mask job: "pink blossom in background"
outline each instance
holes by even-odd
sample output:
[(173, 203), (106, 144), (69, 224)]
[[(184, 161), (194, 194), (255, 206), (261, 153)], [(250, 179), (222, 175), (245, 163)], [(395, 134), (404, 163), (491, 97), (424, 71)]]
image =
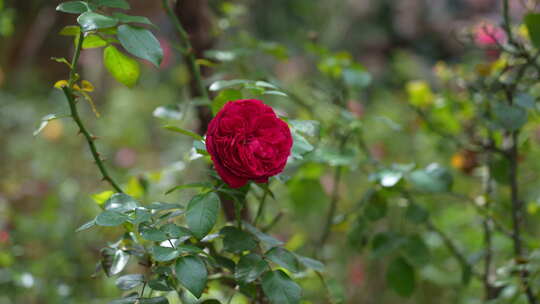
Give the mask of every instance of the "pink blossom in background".
[(504, 31), (499, 27), (494, 26), (493, 24), (483, 22), (476, 26), (474, 33), (475, 39), (476, 44), (481, 47), (488, 47), (497, 45), (499, 43), (503, 43), (506, 38)]
[(159, 36), (158, 40), (160, 44), (163, 51), (163, 58), (160, 66), (161, 69), (170, 67), (173, 61), (173, 54), (172, 50), (171, 45), (167, 39)]
[(137, 154), (134, 150), (127, 148), (123, 148), (119, 150), (116, 152), (114, 160), (116, 165), (123, 168), (127, 168), (132, 167), (135, 163), (137, 158)]
[(359, 119), (363, 117), (365, 112), (364, 105), (359, 101), (353, 100), (349, 100), (347, 105), (348, 109), (355, 117)]

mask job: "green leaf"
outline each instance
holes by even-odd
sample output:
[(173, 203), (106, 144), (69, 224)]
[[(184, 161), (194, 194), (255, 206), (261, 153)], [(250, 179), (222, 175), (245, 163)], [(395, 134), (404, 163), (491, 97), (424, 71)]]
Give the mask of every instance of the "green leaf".
[(80, 33), (80, 28), (79, 26), (71, 25), (69, 26), (65, 26), (59, 33), (60, 35), (67, 36), (78, 36)]
[(158, 296), (160, 297), (146, 298), (141, 298), (139, 301), (140, 304), (168, 304), (169, 302), (167, 298), (163, 296)]
[(403, 177), (403, 172), (393, 169), (384, 169), (382, 170), (377, 172), (370, 177), (376, 180), (384, 187), (393, 187), (397, 185)]
[(188, 205), (186, 213), (186, 221), (189, 228), (198, 239), (202, 239), (207, 234), (211, 231), (217, 220), (220, 208), (220, 200), (216, 193), (211, 192), (209, 193), (196, 195), (191, 200)]
[(134, 86), (137, 82), (139, 78), (140, 74), (140, 69), (139, 65), (137, 61), (125, 55), (121, 52), (115, 47), (110, 45), (104, 49), (104, 64), (107, 69), (116, 80), (130, 88)]
[(60, 4), (56, 7), (56, 10), (59, 11), (67, 13), (76, 14), (80, 14), (88, 11), (88, 7), (85, 2), (81, 1), (68, 1)]
[(371, 256), (374, 258), (380, 258), (385, 256), (393, 252), (398, 249), (406, 242), (406, 238), (402, 237), (402, 236), (392, 232), (384, 232), (376, 234), (372, 241), (372, 251)]
[(254, 235), (254, 236), (262, 242), (272, 247), (283, 245), (283, 242), (261, 231), (247, 222), (243, 222), (243, 224), (244, 228)]
[(155, 279), (151, 280), (148, 282), (148, 286), (153, 290), (162, 291), (169, 291), (173, 290), (167, 283), (166, 279), (168, 278), (164, 277), (163, 279)]
[(430, 253), (428, 248), (421, 237), (418, 235), (415, 235), (408, 237), (406, 242), (402, 248), (402, 251), (408, 261), (412, 264), (417, 267), (422, 267), (429, 263), (430, 259)]
[(519, 106), (514, 105), (510, 105), (503, 103), (499, 102), (494, 105), (494, 113), (495, 123), (500, 127), (506, 130), (511, 131), (515, 131), (519, 129), (527, 123), (527, 111), (523, 108)]
[(371, 196), (367, 203), (365, 207), (364, 214), (367, 219), (371, 221), (376, 221), (381, 219), (386, 216), (387, 210), (387, 203), (386, 199), (379, 194), (375, 193), (375, 194)]
[(192, 183), (176, 186), (166, 191), (165, 194), (169, 194), (175, 191), (184, 189), (193, 188), (206, 189), (210, 189), (214, 186), (211, 183), (207, 182), (202, 182), (198, 183)]
[(434, 163), (428, 166), (424, 169), (415, 171), (410, 174), (410, 178), (412, 183), (418, 190), (428, 192), (447, 192), (451, 190), (453, 182), (453, 178), (449, 170)]
[(128, 218), (126, 215), (116, 211), (109, 210), (105, 210), (100, 214), (96, 217), (96, 224), (100, 226), (118, 226), (122, 224), (128, 220)]
[(204, 263), (200, 257), (196, 256), (183, 256), (178, 259), (175, 266), (176, 275), (180, 283), (196, 297), (200, 298), (205, 288), (207, 280), (208, 274), (206, 267)]
[(156, 261), (160, 262), (164, 262), (172, 260), (178, 257), (181, 254), (176, 249), (169, 247), (155, 246), (153, 247), (152, 248), (152, 255)]
[(130, 275), (125, 275), (118, 278), (115, 283), (118, 288), (122, 290), (129, 290), (134, 288), (140, 285), (144, 282), (144, 276), (140, 274), (128, 274)]
[(210, 91), (217, 91), (237, 86), (249, 84), (252, 81), (248, 80), (239, 79), (235, 79), (233, 80), (219, 80), (211, 84), (209, 88)]
[(235, 272), (235, 279), (244, 283), (249, 283), (255, 281), (261, 274), (270, 269), (268, 263), (259, 255), (254, 253), (250, 253), (241, 257), (236, 267)]
[(348, 86), (358, 88), (364, 88), (368, 86), (371, 82), (371, 76), (364, 68), (360, 67), (355, 67), (351, 68), (348, 68), (343, 71), (343, 78)]
[(307, 257), (299, 255), (295, 254), (297, 255), (295, 255), (301, 264), (306, 267), (312, 269), (316, 271), (323, 272), (325, 268), (325, 265), (321, 262), (317, 260)]
[(147, 240), (158, 242), (164, 241), (168, 239), (166, 233), (158, 229), (152, 227), (144, 226), (140, 228), (141, 237)]
[(129, 222), (130, 222), (136, 225), (141, 224), (141, 223), (150, 221), (152, 215), (151, 214), (147, 209), (141, 208), (137, 208), (133, 213), (129, 214)]
[(183, 116), (183, 113), (182, 113), (177, 105), (167, 105), (163, 106), (160, 106), (156, 108), (153, 112), (153, 116), (159, 118), (169, 120), (182, 120)]
[(388, 268), (386, 275), (386, 279), (390, 288), (391, 288), (397, 293), (401, 296), (406, 297), (411, 296), (414, 291), (415, 287), (415, 273), (413, 268), (403, 257), (398, 257), (392, 261)]
[(159, 211), (177, 209), (182, 209), (185, 207), (179, 204), (175, 204), (159, 202), (154, 202), (147, 206), (149, 210), (150, 209)]
[(85, 32), (105, 28), (114, 27), (119, 21), (109, 16), (102, 15), (94, 12), (85, 12), (78, 17), (77, 20), (80, 25)]
[(98, 35), (90, 34), (84, 38), (82, 47), (85, 49), (97, 48), (105, 46), (109, 43), (99, 36)]
[(187, 228), (179, 226), (173, 223), (168, 223), (166, 224), (159, 229), (165, 233), (166, 233), (169, 238), (188, 238), (192, 236), (192, 233)]
[(116, 193), (112, 195), (105, 201), (104, 206), (105, 209), (108, 210), (120, 212), (125, 212), (132, 211), (139, 207), (139, 203), (132, 197), (126, 194), (122, 193)]
[(127, 23), (138, 23), (150, 25), (154, 25), (153, 24), (148, 18), (141, 16), (133, 16), (117, 12), (113, 14), (113, 17), (120, 21), (120, 22)]
[(535, 108), (536, 102), (535, 97), (527, 93), (519, 93), (515, 98), (516, 105), (517, 105), (525, 109), (533, 109)]
[(168, 129), (167, 130), (183, 134), (191, 137), (195, 139), (196, 140), (204, 140), (203, 137), (191, 131), (178, 127), (170, 125), (167, 125), (162, 128)]
[(310, 120), (288, 120), (288, 122), (290, 126), (293, 130), (301, 133), (311, 137), (316, 136), (320, 133), (320, 124), (318, 121)]
[(125, 0), (97, 0), (97, 5), (101, 7), (102, 6), (113, 8), (126, 9), (124, 10), (130, 9), (130, 7), (129, 3)]
[(275, 263), (285, 268), (290, 271), (295, 272), (300, 272), (300, 267), (299, 262), (295, 255), (287, 250), (281, 247), (274, 247), (265, 253), (266, 258)]
[(426, 221), (428, 219), (429, 215), (428, 211), (424, 208), (417, 204), (411, 202), (408, 206), (405, 215), (406, 219), (412, 222), (417, 223), (422, 223)]
[(272, 90), (266, 90), (268, 91), (264, 91), (263, 95), (273, 95), (285, 97), (287, 97), (289, 96), (285, 93), (280, 91)]
[(296, 159), (302, 159), (305, 154), (314, 150), (314, 148), (308, 140), (302, 135), (300, 133), (293, 130), (291, 133), (292, 133), (293, 143), (293, 145), (291, 153)]
[(497, 156), (496, 155), (492, 161), (491, 161), (490, 165), (490, 169), (492, 173), (494, 180), (500, 183), (504, 184), (508, 184), (510, 180), (509, 178), (510, 174), (511, 166), (510, 162), (507, 157)]
[(181, 254), (195, 254), (204, 253), (204, 251), (200, 248), (194, 245), (188, 244), (178, 244), (176, 247), (176, 251), (177, 249), (180, 253)]
[(125, 267), (129, 261), (130, 255), (124, 251), (122, 250), (116, 250), (113, 257), (111, 265), (108, 271), (109, 275), (114, 275), (120, 273)]
[(529, 35), (533, 45), (537, 48), (540, 48), (540, 14), (536, 13), (528, 13), (524, 18), (524, 22), (528, 30)]
[(122, 46), (130, 53), (135, 56), (150, 61), (158, 68), (163, 58), (163, 51), (158, 40), (155, 37), (150, 31), (144, 28), (124, 24), (118, 27), (118, 38)]
[(241, 230), (235, 227), (230, 226), (226, 226), (220, 230), (220, 234), (224, 237), (223, 242), (224, 250), (235, 253), (238, 253), (254, 249), (257, 245), (257, 243), (250, 233)]
[(80, 226), (75, 232), (80, 232), (91, 228), (95, 226), (96, 224), (96, 223), (95, 219), (92, 220)]
[(114, 300), (109, 302), (109, 304), (133, 304), (137, 302), (139, 298), (137, 294), (135, 295), (131, 295), (121, 299)]
[(273, 271), (270, 271), (264, 274), (262, 280), (262, 287), (265, 294), (269, 299), (271, 303), (276, 304), (296, 304), (300, 303), (301, 297), (302, 292), (300, 286), (292, 280), (291, 280), (289, 276), (281, 270), (277, 270)]
[(348, 243), (356, 250), (361, 250), (368, 243), (368, 239), (369, 235), (367, 232), (368, 228), (368, 222), (363, 215), (359, 215), (354, 221), (352, 226), (348, 233)]
[(243, 96), (241, 91), (240, 90), (230, 89), (226, 89), (219, 92), (219, 93), (213, 100), (211, 104), (212, 114), (215, 116), (222, 108), (227, 102), (242, 99)]

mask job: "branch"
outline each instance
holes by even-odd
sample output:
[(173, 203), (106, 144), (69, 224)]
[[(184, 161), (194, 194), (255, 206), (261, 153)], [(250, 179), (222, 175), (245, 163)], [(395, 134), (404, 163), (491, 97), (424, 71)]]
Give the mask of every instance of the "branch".
[(81, 33), (80, 33), (71, 65), (70, 76), (67, 86), (61, 87), (68, 101), (72, 118), (77, 125), (81, 134), (84, 136), (90, 149), (92, 155), (102, 175), (102, 179), (108, 182), (117, 192), (122, 193), (122, 190), (109, 174), (94, 143), (96, 137), (90, 134), (83, 123), (79, 115), (76, 105), (76, 100), (72, 88), (78, 77), (76, 70), (76, 68), (80, 55), (84, 38), (84, 34), (81, 28)]
[(482, 278), (481, 275), (474, 271), (473, 265), (469, 263), (465, 256), (464, 256), (449, 236), (448, 236), (441, 230), (437, 227), (429, 220), (426, 223), (428, 229), (437, 234), (442, 240), (445, 245), (458, 261), (461, 265), (470, 269), (472, 274), (478, 278)]
[[(493, 227), (492, 228), (493, 222), (489, 217), (483, 219), (484, 242), (485, 250), (484, 261), (483, 280), (485, 296), (485, 300), (489, 300), (497, 298), (497, 290), (492, 283), (492, 276), (493, 268), (492, 264), (493, 258), (493, 243), (492, 239)], [(492, 158), (492, 150), (486, 149), (485, 153), (486, 157), (485, 164), (485, 172), (483, 178), (483, 187), (485, 199), (485, 209), (487, 214), (489, 214), (491, 208), (493, 189), (491, 166)], [(487, 146), (494, 146), (494, 141), (492, 131), (488, 130)]]
[(329, 208), (323, 232), (319, 241), (319, 249), (323, 248), (330, 234), (331, 229), (333, 220), (337, 209), (337, 204), (339, 200), (339, 185), (341, 178), (342, 170), (342, 166), (337, 166), (334, 171), (333, 186), (332, 194)]
[[(510, 182), (510, 191), (512, 207), (511, 213), (513, 228), (513, 237), (514, 257), (516, 261), (523, 259), (524, 251), (521, 236), (521, 228), (523, 220), (523, 203), (519, 196), (518, 177), (518, 144), (519, 130), (515, 130), (504, 136), (512, 142), (507, 154), (507, 158), (510, 163), (510, 170), (509, 174)], [(521, 66), (518, 72), (513, 84), (505, 87), (505, 91), (508, 103), (511, 105), (513, 104), (514, 95), (519, 82), (525, 74), (527, 67), (531, 64), (535, 65), (536, 60), (540, 52), (538, 52), (533, 56), (527, 56), (527, 63)], [(526, 268), (519, 272), (521, 281), (524, 286), (525, 292), (527, 299), (530, 304), (537, 304), (537, 299), (530, 285), (529, 273)], [(503, 0), (503, 25), (508, 36), (509, 42), (517, 46), (512, 34), (509, 13), (509, 5), (508, 0)]]
[(197, 93), (205, 99), (209, 101), (209, 96), (202, 79), (201, 74), (200, 68), (196, 61), (195, 55), (188, 35), (181, 23), (177, 15), (173, 11), (170, 6), (168, 0), (162, 0), (162, 4), (164, 9), (178, 32), (178, 36), (182, 44), (182, 47), (181, 51), (187, 63), (188, 63), (191, 74), (194, 78), (198, 92)]

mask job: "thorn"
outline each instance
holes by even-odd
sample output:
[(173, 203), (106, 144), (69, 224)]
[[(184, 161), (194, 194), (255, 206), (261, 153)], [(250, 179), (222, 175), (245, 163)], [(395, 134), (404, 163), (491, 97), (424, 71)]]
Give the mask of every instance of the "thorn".
[(99, 137), (94, 135), (91, 135), (91, 139), (94, 140), (100, 139), (99, 138)]
[(107, 178), (106, 177), (102, 177), (101, 180), (103, 182), (107, 181)]
[(77, 135), (81, 135), (82, 134), (82, 130), (80, 128), (79, 131), (78, 130)]

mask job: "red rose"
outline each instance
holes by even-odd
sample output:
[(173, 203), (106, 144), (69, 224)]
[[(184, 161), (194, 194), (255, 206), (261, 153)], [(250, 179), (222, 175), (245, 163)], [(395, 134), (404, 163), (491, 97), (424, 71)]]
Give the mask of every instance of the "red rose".
[(261, 100), (240, 100), (228, 102), (213, 119), (209, 125), (206, 140), (207, 149), (212, 159), (217, 172), (226, 184), (233, 188), (243, 187), (249, 179), (259, 183), (267, 182), (268, 178), (281, 172), (285, 166), (293, 143), (291, 133), (287, 124), (276, 116), (272, 108), (266, 105)]

